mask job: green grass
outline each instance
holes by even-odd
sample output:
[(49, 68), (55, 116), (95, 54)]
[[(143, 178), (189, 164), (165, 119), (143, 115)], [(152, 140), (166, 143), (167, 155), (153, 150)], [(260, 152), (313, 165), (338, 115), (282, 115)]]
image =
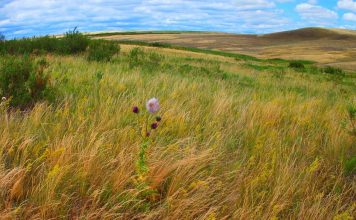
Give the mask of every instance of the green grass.
[[(352, 132), (354, 122), (350, 117), (350, 106), (355, 106), (356, 78), (349, 74), (336, 78), (321, 72), (310, 72), (308, 65), (304, 73), (288, 67), (289, 62), (278, 60), (263, 60), (222, 52), (197, 49), (184, 49), (182, 53), (172, 53), (155, 47), (136, 49), (129, 45), (121, 45), (120, 54), (113, 57), (110, 62), (89, 62), (85, 55), (72, 56), (48, 55), (49, 66), (45, 71), (51, 78), (51, 83), (58, 90), (60, 103), (39, 102), (28, 112), (8, 111), (1, 104), (0, 123), (1, 168), (0, 173), (0, 216), (11, 218), (70, 219), (74, 218), (89, 219), (266, 219), (314, 219), (351, 218), (355, 212), (354, 162), (355, 148), (355, 137)], [(162, 120), (148, 147), (144, 149), (148, 172), (143, 176), (138, 175), (136, 165), (142, 149), (142, 140), (137, 133), (137, 125), (142, 123), (131, 110), (135, 105), (145, 112), (145, 101), (153, 96), (160, 99)], [(204, 54), (219, 55), (213, 57)]]

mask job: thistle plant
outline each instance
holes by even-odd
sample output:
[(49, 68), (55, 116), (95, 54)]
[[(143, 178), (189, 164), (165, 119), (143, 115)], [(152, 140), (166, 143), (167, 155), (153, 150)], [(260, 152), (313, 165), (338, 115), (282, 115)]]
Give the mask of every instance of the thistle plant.
[(2, 97), (0, 102), (0, 106), (1, 112), (7, 112), (8, 109), (10, 104), (11, 98), (10, 96), (10, 98)]
[(136, 162), (136, 172), (139, 179), (144, 180), (146, 179), (146, 175), (149, 170), (146, 159), (146, 152), (149, 146), (152, 142), (152, 136), (155, 130), (157, 130), (162, 119), (158, 114), (160, 107), (158, 99), (152, 98), (146, 102), (146, 106), (147, 112), (141, 112), (139, 107), (135, 105), (132, 109), (132, 112), (137, 115), (138, 122), (136, 127), (142, 142), (140, 146), (139, 156)]
[(11, 99), (11, 96), (10, 98), (2, 97), (0, 103), (0, 115), (4, 115), (4, 119), (5, 121), (7, 127), (8, 125), (8, 111)]

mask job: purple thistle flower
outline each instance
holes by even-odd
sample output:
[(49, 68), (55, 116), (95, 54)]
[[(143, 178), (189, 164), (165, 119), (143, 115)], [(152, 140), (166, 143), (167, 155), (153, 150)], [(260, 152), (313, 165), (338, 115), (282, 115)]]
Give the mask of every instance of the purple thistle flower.
[(132, 109), (132, 112), (136, 114), (140, 113), (139, 112), (139, 108), (136, 106), (135, 105)]
[(152, 113), (152, 114), (157, 112), (160, 108), (159, 104), (158, 99), (155, 98), (151, 98), (151, 99), (147, 101), (146, 106), (147, 110), (151, 113)]
[(156, 129), (158, 126), (158, 124), (156, 123), (152, 123), (151, 126), (152, 129)]

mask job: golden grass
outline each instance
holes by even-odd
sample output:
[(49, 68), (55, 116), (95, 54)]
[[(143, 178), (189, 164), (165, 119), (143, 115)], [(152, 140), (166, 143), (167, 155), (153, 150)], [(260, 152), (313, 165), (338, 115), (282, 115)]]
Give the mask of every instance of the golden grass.
[[(351, 155), (355, 155), (355, 137), (350, 135), (342, 124), (348, 124), (346, 106), (355, 101), (355, 87), (328, 80), (323, 76), (302, 74), (291, 70), (284, 73), (283, 78), (275, 78), (274, 72), (250, 70), (242, 64), (227, 58), (216, 59), (209, 55), (145, 48), (146, 51), (154, 51), (164, 56), (152, 73), (141, 66), (132, 69), (128, 68), (126, 54), (132, 47), (123, 47), (123, 55), (111, 63), (90, 63), (81, 57), (50, 57), (50, 68), (48, 72), (64, 95), (62, 104), (56, 106), (40, 103), (26, 113), (1, 113), (0, 134), (0, 144), (2, 151), (0, 174), (0, 216), (5, 219), (266, 219), (351, 219), (356, 210), (356, 188), (354, 176), (345, 175), (342, 162)], [(157, 96), (161, 104), (162, 122), (147, 153), (149, 170), (146, 181), (156, 193), (147, 195), (145, 190), (136, 185), (135, 166), (141, 141), (135, 132), (135, 116), (131, 111), (131, 106), (139, 104), (141, 109), (146, 99)], [(182, 75), (173, 68), (185, 64), (207, 67), (217, 62), (220, 68), (237, 78), (225, 80), (203, 75)], [(97, 72), (105, 73), (103, 79), (98, 83), (94, 77)], [(163, 68), (164, 64), (173, 64), (171, 68)]]

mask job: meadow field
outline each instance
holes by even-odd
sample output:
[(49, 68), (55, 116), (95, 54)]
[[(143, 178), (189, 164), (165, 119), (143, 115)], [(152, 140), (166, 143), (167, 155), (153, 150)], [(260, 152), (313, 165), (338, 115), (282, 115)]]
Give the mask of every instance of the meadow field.
[[(54, 101), (38, 100), (29, 108), (9, 108), (9, 96), (2, 100), (0, 118), (0, 219), (199, 219), (204, 220), (227, 219), (354, 219), (356, 211), (356, 150), (355, 146), (356, 130), (356, 73), (332, 68), (320, 69), (311, 62), (276, 59), (259, 59), (247, 56), (203, 50), (184, 50), (143, 45), (120, 44), (121, 51), (108, 61), (98, 61), (87, 59), (86, 52), (73, 55), (50, 53), (34, 53), (29, 56), (36, 62), (45, 63), (40, 70), (48, 77), (50, 86), (55, 88)], [(155, 122), (155, 115), (147, 113), (145, 101), (156, 96), (160, 104), (158, 128), (151, 131), (150, 136), (146, 136), (145, 123)], [(138, 107), (138, 115), (131, 110), (134, 106)]]

